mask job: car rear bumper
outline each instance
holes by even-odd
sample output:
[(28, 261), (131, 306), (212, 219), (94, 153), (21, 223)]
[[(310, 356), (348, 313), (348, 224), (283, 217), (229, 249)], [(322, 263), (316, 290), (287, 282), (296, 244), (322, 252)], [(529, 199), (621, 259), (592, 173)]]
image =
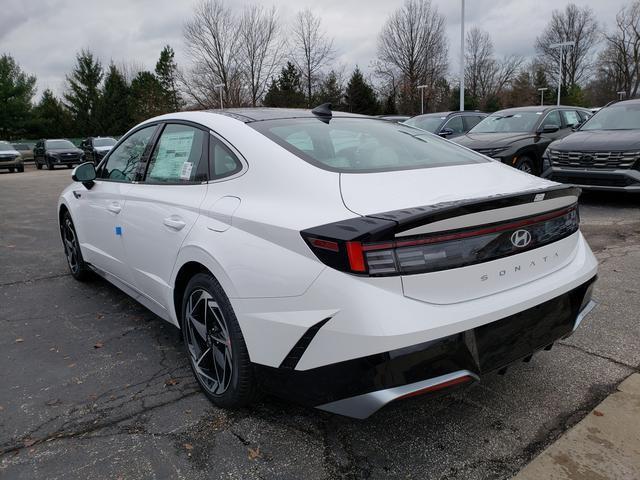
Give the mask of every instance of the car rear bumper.
[(599, 170), (594, 169), (566, 168), (551, 167), (543, 172), (542, 177), (562, 183), (573, 184), (587, 190), (615, 191), (640, 192), (640, 171), (633, 169)]
[(432, 392), (455, 385), (479, 380), (480, 376), (530, 356), (537, 351), (551, 346), (556, 340), (569, 336), (592, 307), (591, 292), (595, 276), (578, 287), (536, 306), (487, 324), (435, 340), (399, 349), (302, 371), (282, 366), (278, 368), (256, 365), (258, 376), (266, 390), (277, 395), (285, 395), (287, 399), (328, 411), (357, 418), (366, 418), (389, 402), (413, 395)]

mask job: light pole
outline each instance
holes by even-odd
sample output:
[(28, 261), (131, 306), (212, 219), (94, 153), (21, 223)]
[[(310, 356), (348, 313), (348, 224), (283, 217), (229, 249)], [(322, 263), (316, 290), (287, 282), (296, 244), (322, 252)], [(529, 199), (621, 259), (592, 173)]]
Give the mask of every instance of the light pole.
[(624, 96), (626, 96), (626, 91), (620, 91), (616, 92), (619, 97), (619, 100), (623, 100)]
[(545, 87), (543, 88), (538, 88), (538, 91), (540, 91), (541, 97), (541, 104), (539, 105), (543, 106), (544, 104), (544, 92), (549, 89)]
[(426, 85), (420, 85), (416, 87), (421, 91), (421, 114), (424, 114), (424, 89), (428, 86)]
[(574, 46), (576, 41), (566, 41), (568, 42), (563, 42), (549, 45), (550, 48), (560, 48), (559, 67), (558, 91), (557, 98), (557, 105), (560, 106), (560, 100), (561, 92), (562, 80), (563, 50), (564, 46)]
[(460, 58), (461, 56), (460, 65), (460, 111), (464, 111), (464, 93), (465, 87), (464, 83), (465, 57), (464, 55), (465, 51), (465, 13), (465, 0), (461, 0), (461, 37)]
[(220, 103), (220, 108), (223, 109), (223, 89), (225, 85), (224, 83), (222, 83), (214, 85), (214, 88), (218, 88), (219, 89)]

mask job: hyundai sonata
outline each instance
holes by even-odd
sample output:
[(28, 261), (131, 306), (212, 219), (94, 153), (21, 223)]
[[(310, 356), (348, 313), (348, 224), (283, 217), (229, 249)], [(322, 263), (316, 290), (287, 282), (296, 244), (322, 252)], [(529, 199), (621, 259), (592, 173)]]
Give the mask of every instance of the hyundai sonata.
[(186, 352), (196, 378), (206, 395), (218, 406), (233, 407), (249, 404), (261, 390), (328, 411), (363, 419), (391, 401), (478, 381), (484, 373), (500, 370), (571, 334), (594, 304), (590, 295), (598, 264), (579, 230), (578, 189), (531, 176), (419, 129), (374, 118), (335, 112), (326, 104), (311, 111), (265, 108), (175, 113), (147, 120), (126, 134), (96, 168), (89, 162), (74, 169), (73, 182), (62, 194), (58, 206), (60, 230), (71, 274), (80, 281), (94, 271), (182, 330)]

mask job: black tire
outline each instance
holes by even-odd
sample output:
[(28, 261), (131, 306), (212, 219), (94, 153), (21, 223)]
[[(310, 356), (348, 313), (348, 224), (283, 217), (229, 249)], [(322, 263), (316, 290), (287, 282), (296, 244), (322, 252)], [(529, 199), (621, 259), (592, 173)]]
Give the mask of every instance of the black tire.
[(21, 173), (25, 172), (24, 171), (24, 165), (17, 167), (17, 171)]
[(68, 267), (72, 276), (79, 281), (87, 281), (91, 276), (91, 271), (83, 259), (79, 243), (73, 222), (68, 211), (64, 213), (60, 224), (61, 236)]
[(532, 175), (537, 175), (534, 163), (530, 157), (526, 156), (522, 156), (518, 158), (518, 159), (514, 167), (519, 170), (523, 171)]
[(9, 167), (8, 170), (10, 173), (14, 173), (15, 172), (15, 168), (13, 167)]
[(47, 169), (49, 170), (53, 170), (54, 168), (54, 167), (50, 160), (46, 160)]
[(42, 168), (42, 164), (40, 163), (36, 160), (35, 159), (35, 163), (37, 170), (41, 170)]
[(68, 169), (69, 169), (73, 168), (73, 164), (68, 164), (66, 165)]
[[(227, 408), (237, 408), (245, 406), (255, 401), (259, 393), (252, 366), (241, 330), (230, 302), (217, 280), (210, 273), (198, 273), (189, 282), (184, 293), (181, 312), (183, 337), (187, 356), (195, 377), (206, 396), (218, 407)], [(206, 308), (207, 317), (203, 317)], [(206, 338), (202, 336), (203, 331)]]

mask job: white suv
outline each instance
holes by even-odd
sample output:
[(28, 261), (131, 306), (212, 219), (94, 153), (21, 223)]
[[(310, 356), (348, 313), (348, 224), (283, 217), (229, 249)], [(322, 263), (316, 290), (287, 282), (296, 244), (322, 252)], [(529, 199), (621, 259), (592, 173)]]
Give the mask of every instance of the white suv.
[(144, 122), (125, 135), (96, 168), (88, 162), (74, 169), (74, 182), (62, 193), (58, 207), (61, 233), (71, 273), (80, 280), (94, 270), (164, 319), (183, 329), (186, 350), (198, 382), (214, 404), (231, 408), (249, 403), (260, 389), (335, 413), (364, 418), (391, 401), (478, 380), (484, 374), (520, 360), (570, 334), (593, 305), (591, 291), (598, 263), (579, 230), (578, 189), (533, 177), (418, 129), (369, 117), (338, 113), (324, 105), (313, 110), (239, 109), (169, 114)]

